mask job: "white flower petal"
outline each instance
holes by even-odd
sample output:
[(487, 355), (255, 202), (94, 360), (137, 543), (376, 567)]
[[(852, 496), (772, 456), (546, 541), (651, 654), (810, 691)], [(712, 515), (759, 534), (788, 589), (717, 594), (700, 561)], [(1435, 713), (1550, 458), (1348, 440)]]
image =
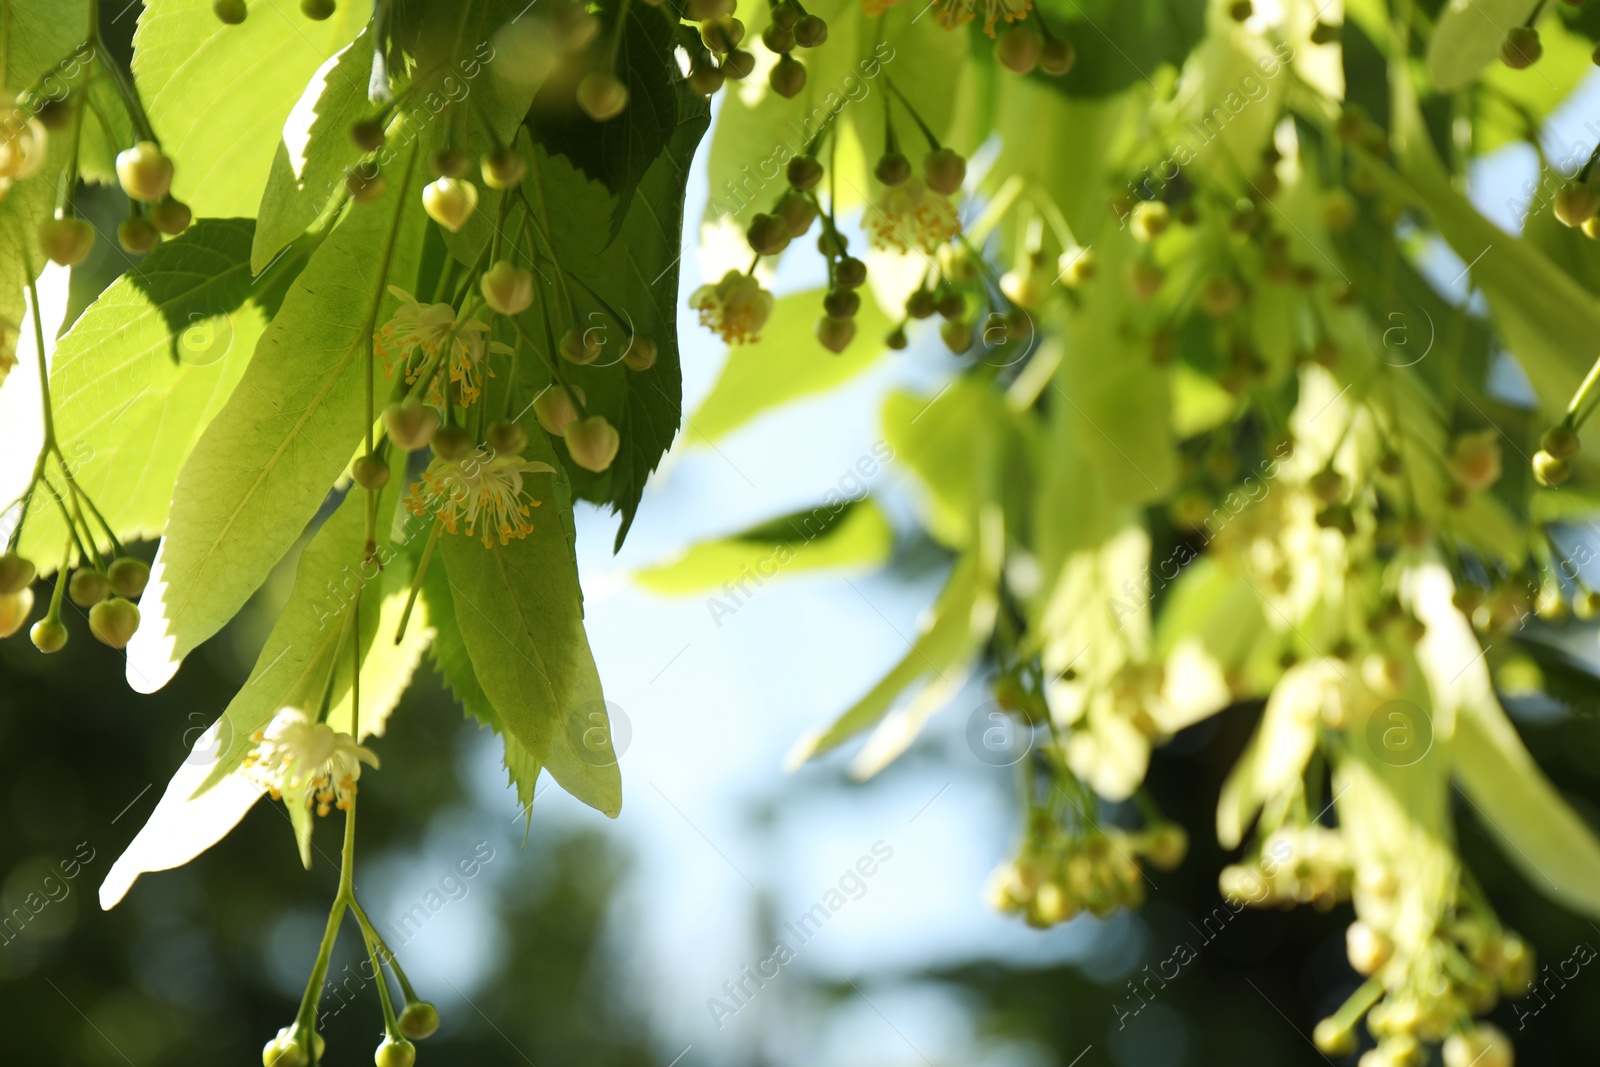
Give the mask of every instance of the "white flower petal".
[(218, 739), (221, 720), (217, 721), (196, 741), (189, 758), (179, 768), (147, 822), (112, 867), (98, 892), (102, 910), (109, 910), (120, 902), (140, 874), (181, 867), (217, 842), (229, 832), (265, 792), (238, 772), (229, 775), (197, 798), (193, 795), (209, 774), (221, 749)]

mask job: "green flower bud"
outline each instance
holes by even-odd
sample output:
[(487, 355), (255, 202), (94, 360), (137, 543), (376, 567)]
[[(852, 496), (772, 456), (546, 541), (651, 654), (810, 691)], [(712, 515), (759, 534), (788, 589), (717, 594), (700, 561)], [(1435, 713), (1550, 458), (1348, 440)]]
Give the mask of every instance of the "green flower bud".
[(773, 91), (786, 99), (792, 99), (803, 90), (807, 80), (807, 69), (792, 54), (784, 53), (769, 72), (769, 84)]
[(151, 204), (159, 203), (168, 196), (174, 173), (173, 162), (163, 154), (159, 146), (151, 141), (142, 141), (118, 154), (115, 165), (119, 181), (125, 193), (132, 199)]
[(827, 24), (822, 18), (808, 13), (797, 20), (792, 28), (797, 44), (804, 48), (813, 48), (826, 41), (828, 34)]
[(331, 17), (337, 8), (334, 0), (301, 0), (300, 9), (305, 16), (316, 21), (323, 21)]
[(385, 127), (381, 120), (375, 117), (370, 117), (355, 121), (350, 128), (350, 136), (353, 143), (365, 152), (375, 151), (385, 143), (386, 135)]
[(141, 560), (124, 556), (113, 561), (107, 571), (111, 590), (115, 594), (132, 599), (141, 596), (147, 584), (150, 572), (150, 567)]
[(775, 21), (762, 32), (762, 41), (769, 51), (781, 55), (789, 53), (795, 48), (797, 43), (791, 26), (782, 26)]
[(398, 1020), (401, 1033), (411, 1040), (422, 1040), (432, 1035), (439, 1026), (439, 1015), (432, 1003), (414, 1001), (407, 1003)]
[(118, 240), (123, 249), (131, 254), (143, 254), (152, 250), (161, 241), (161, 233), (154, 223), (145, 217), (134, 215), (124, 219), (118, 226)]
[(702, 22), (699, 29), (702, 41), (709, 50), (720, 55), (724, 55), (734, 50), (744, 38), (745, 28), (742, 21), (730, 15), (722, 15)]
[(974, 341), (974, 332), (972, 326), (958, 319), (950, 319), (941, 324), (940, 335), (942, 340), (951, 352), (958, 355), (967, 352), (971, 348)]
[(752, 218), (747, 228), (747, 240), (753, 251), (762, 256), (772, 256), (780, 254), (786, 249), (791, 239), (791, 231), (788, 223), (778, 216), (764, 213), (757, 213)]
[(1353, 968), (1362, 976), (1372, 976), (1393, 956), (1393, 944), (1388, 936), (1360, 919), (1347, 926), (1346, 935), (1347, 954)]
[(844, 288), (834, 288), (825, 295), (823, 305), (827, 316), (837, 319), (852, 319), (860, 308), (861, 298), (855, 290)]
[(513, 147), (509, 146), (497, 149), (485, 155), (481, 161), (481, 169), (485, 184), (494, 189), (512, 189), (520, 184), (526, 172), (526, 159)]
[(1332, 1018), (1325, 1018), (1317, 1024), (1313, 1032), (1313, 1042), (1319, 1051), (1331, 1058), (1343, 1058), (1352, 1054), (1358, 1045), (1351, 1027), (1341, 1025)]
[(153, 208), (150, 214), (151, 220), (165, 236), (177, 236), (186, 231), (192, 220), (192, 212), (187, 205), (173, 198), (169, 197)]
[(737, 80), (741, 80), (747, 77), (753, 72), (755, 64), (755, 58), (753, 54), (744, 50), (734, 50), (723, 59), (721, 69), (725, 77)]
[(85, 567), (78, 570), (71, 577), (68, 587), (68, 595), (72, 602), (80, 607), (89, 608), (99, 603), (107, 597), (111, 591), (109, 578), (97, 569)]
[(1076, 58), (1074, 46), (1066, 39), (1054, 39), (1045, 43), (1039, 55), (1039, 68), (1050, 76), (1063, 76), (1071, 70)]
[(244, 0), (214, 0), (212, 7), (215, 15), (223, 24), (234, 25), (242, 23), (248, 15), (248, 10)]
[(464, 178), (471, 166), (471, 159), (466, 153), (452, 146), (447, 146), (435, 152), (430, 162), (435, 174), (443, 178)]
[(547, 433), (558, 436), (563, 435), (568, 425), (579, 417), (579, 412), (568, 392), (569, 387), (580, 402), (586, 402), (584, 391), (578, 386), (563, 387), (553, 383), (538, 395), (534, 402), (534, 409), (537, 420)]
[(60, 217), (46, 220), (39, 226), (38, 235), (40, 248), (47, 258), (61, 266), (75, 267), (86, 260), (95, 243), (95, 232), (88, 222), (75, 217)]
[(58, 652), (66, 645), (69, 636), (67, 628), (58, 618), (48, 616), (33, 625), (30, 631), (30, 638), (40, 652), (48, 654)]
[(786, 178), (795, 189), (808, 190), (816, 186), (823, 175), (823, 167), (812, 155), (800, 155), (790, 160), (786, 168)]
[(472, 451), (474, 442), (470, 433), (462, 426), (455, 424), (442, 425), (435, 433), (431, 443), (433, 451), (437, 457), (447, 461), (458, 461), (464, 458)]
[(590, 365), (598, 359), (601, 349), (600, 344), (586, 331), (580, 331), (575, 327), (569, 329), (563, 334), (558, 343), (558, 351), (563, 358), (578, 365)]
[(1246, 22), (1253, 13), (1253, 5), (1251, 0), (1232, 0), (1228, 9), (1230, 17), (1237, 22)]
[(1555, 487), (1565, 483), (1571, 477), (1570, 461), (1556, 458), (1547, 451), (1541, 450), (1536, 452), (1532, 460), (1532, 468), (1536, 481), (1543, 487)]
[(1188, 842), (1186, 831), (1177, 823), (1164, 823), (1150, 830), (1146, 839), (1145, 854), (1156, 867), (1162, 870), (1173, 870), (1179, 866), (1187, 852)]
[(629, 347), (623, 358), (623, 362), (629, 369), (640, 372), (648, 370), (655, 365), (658, 358), (658, 345), (654, 338), (647, 335), (635, 334)]
[(382, 173), (377, 168), (366, 165), (358, 165), (347, 172), (345, 182), (346, 188), (355, 203), (364, 204), (374, 202), (382, 197), (386, 191), (387, 183)]
[(15, 634), (26, 620), (33, 606), (34, 598), (32, 590), (26, 587), (18, 592), (7, 594), (0, 594), (0, 639), (7, 638)]
[(374, 453), (360, 456), (355, 459), (351, 466), (352, 479), (356, 485), (365, 490), (379, 490), (388, 483), (390, 474), (389, 466), (383, 458)]
[(709, 65), (694, 67), (688, 79), (691, 86), (696, 92), (705, 97), (710, 97), (723, 87), (725, 78), (723, 72), (717, 67)]
[(774, 213), (786, 223), (791, 238), (796, 238), (805, 234), (817, 217), (817, 212), (810, 199), (798, 191), (792, 189), (781, 196)]
[(1563, 423), (1551, 428), (1543, 435), (1541, 443), (1543, 450), (1556, 459), (1567, 460), (1576, 456), (1580, 449), (1580, 442), (1576, 431)]
[(1044, 45), (1043, 37), (1031, 25), (1019, 24), (1007, 28), (999, 34), (997, 45), (997, 56), (1001, 64), (1015, 73), (1028, 74), (1039, 64)]
[(628, 104), (629, 94), (626, 85), (610, 71), (592, 71), (579, 82), (576, 93), (578, 104), (588, 116), (596, 122), (605, 122), (620, 114)]
[(519, 455), (527, 448), (528, 440), (526, 432), (515, 422), (508, 420), (500, 420), (493, 424), (488, 431), (486, 440), (489, 447), (495, 454)]
[(401, 448), (412, 451), (422, 448), (432, 440), (440, 425), (439, 411), (414, 398), (408, 398), (386, 406), (383, 416), (386, 433), (391, 441)]
[(772, 24), (787, 30), (792, 30), (798, 22), (800, 15), (798, 7), (789, 0), (781, 0), (771, 8)]
[(8, 552), (0, 556), (0, 595), (16, 594), (30, 585), (36, 574), (36, 568), (33, 562), (12, 552)]
[(1570, 228), (1578, 227), (1600, 213), (1600, 191), (1586, 182), (1570, 182), (1560, 188), (1554, 198), (1554, 214), (1561, 223)]
[(852, 318), (836, 318), (829, 315), (825, 315), (817, 320), (815, 334), (818, 340), (825, 348), (837, 354), (842, 352), (852, 341), (856, 332), (856, 324)]
[(967, 164), (965, 158), (953, 150), (946, 147), (928, 152), (923, 161), (923, 170), (924, 180), (929, 189), (944, 195), (952, 195), (960, 190), (965, 177)]
[(1542, 45), (1537, 31), (1529, 26), (1518, 26), (1511, 29), (1507, 34), (1501, 49), (1501, 57), (1506, 66), (1516, 70), (1524, 69), (1534, 64), (1542, 55)]
[(908, 298), (905, 309), (908, 317), (919, 320), (931, 317), (937, 310), (936, 300), (932, 292), (925, 290), (918, 290)]
[(1145, 242), (1153, 241), (1168, 229), (1170, 222), (1170, 210), (1163, 201), (1140, 201), (1130, 214), (1129, 228), (1135, 239)]
[(123, 649), (139, 627), (140, 616), (137, 607), (129, 600), (118, 597), (111, 597), (94, 605), (89, 611), (89, 622), (91, 631), (98, 640), (112, 648)]
[(875, 163), (874, 174), (886, 186), (897, 186), (905, 182), (911, 175), (911, 165), (909, 160), (903, 153), (897, 152), (887, 152)]
[(480, 287), (486, 303), (495, 311), (503, 315), (512, 316), (519, 314), (532, 305), (535, 294), (534, 278), (531, 272), (507, 260), (499, 260), (480, 278)]
[(452, 232), (459, 232), (476, 210), (478, 202), (478, 191), (472, 183), (457, 178), (443, 177), (423, 188), (422, 200), (425, 211), (437, 223)]
[(563, 435), (574, 463), (587, 470), (598, 473), (608, 470), (615, 458), (620, 448), (620, 434), (602, 415), (592, 415), (587, 418), (575, 419), (564, 428)]
[(397, 1039), (386, 1036), (378, 1047), (374, 1055), (375, 1067), (413, 1067), (416, 1057), (414, 1045), (404, 1037)]
[(835, 280), (838, 285), (849, 288), (858, 288), (865, 283), (867, 276), (867, 265), (862, 261), (851, 256), (840, 260), (835, 269)]

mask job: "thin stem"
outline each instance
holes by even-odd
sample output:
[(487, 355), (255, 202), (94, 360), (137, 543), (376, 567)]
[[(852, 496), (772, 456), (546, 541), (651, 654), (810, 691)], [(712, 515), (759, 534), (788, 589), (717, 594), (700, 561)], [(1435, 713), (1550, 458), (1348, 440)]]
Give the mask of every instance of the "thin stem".
[(392, 970), (408, 1002), (419, 1000), (396, 956), (370, 921), (360, 903), (352, 896), (350, 903), (351, 910), (365, 934), (376, 946), (383, 960)]
[(443, 522), (437, 518), (419, 561), (416, 575), (413, 579), (394, 640), (395, 645), (399, 645), (403, 638), (435, 547), (443, 528)]

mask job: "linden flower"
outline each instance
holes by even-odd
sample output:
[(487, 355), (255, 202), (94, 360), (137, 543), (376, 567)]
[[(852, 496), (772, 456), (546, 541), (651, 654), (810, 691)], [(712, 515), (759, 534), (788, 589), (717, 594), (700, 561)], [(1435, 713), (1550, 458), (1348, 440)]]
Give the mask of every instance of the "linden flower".
[[(498, 342), (486, 343), (489, 324), (471, 318), (458, 323), (455, 309), (449, 304), (422, 304), (402, 288), (390, 285), (388, 290), (402, 302), (392, 318), (373, 337), (377, 353), (383, 360), (387, 374), (392, 377), (397, 366), (404, 366), (407, 383), (414, 383), (427, 362), (433, 359), (448, 341), (450, 348), (445, 363), (449, 381), (456, 384), (461, 404), (473, 403), (482, 393), (480, 368), (493, 375), (484, 363), (485, 351), (509, 353), (512, 349)], [(435, 405), (443, 404), (443, 396), (436, 378), (428, 396)], [(419, 351), (424, 358), (412, 366), (412, 357)]]
[(363, 762), (377, 769), (380, 760), (372, 751), (358, 744), (350, 734), (337, 731), (294, 707), (282, 708), (264, 730), (251, 735), (257, 745), (243, 760), (246, 775), (269, 792), (274, 799), (289, 798), (291, 802), (303, 802), (309, 809), (315, 799), (317, 814), (326, 816), (334, 806), (345, 812), (352, 807)]
[(39, 121), (14, 108), (11, 112), (0, 119), (0, 196), (13, 180), (25, 179), (38, 172), (45, 160), (47, 141), (46, 131)]
[(1031, 0), (940, 0), (937, 18), (948, 29), (959, 27), (973, 20), (981, 3), (985, 18), (984, 30), (989, 36), (995, 37), (995, 23), (1002, 18), (1008, 23), (1026, 18), (1027, 13), (1032, 7)]
[(492, 547), (494, 534), (504, 546), (513, 538), (523, 538), (534, 529), (530, 511), (542, 502), (529, 496), (525, 484), (525, 474), (555, 472), (551, 465), (504, 453), (493, 453), (482, 449), (458, 461), (435, 459), (407, 495), (404, 503), (417, 516), (435, 515), (449, 533), (454, 534), (463, 529), (469, 536), (480, 532), (485, 547)]
[(714, 285), (703, 285), (690, 297), (689, 306), (699, 312), (701, 324), (709, 328), (730, 344), (754, 341), (771, 314), (775, 302), (773, 295), (764, 290), (755, 278), (738, 270), (730, 270)]
[(946, 196), (929, 190), (919, 177), (911, 177), (900, 185), (887, 188), (867, 218), (870, 239), (877, 248), (907, 252), (917, 249), (930, 255), (940, 246), (961, 232), (961, 224), (954, 206)]

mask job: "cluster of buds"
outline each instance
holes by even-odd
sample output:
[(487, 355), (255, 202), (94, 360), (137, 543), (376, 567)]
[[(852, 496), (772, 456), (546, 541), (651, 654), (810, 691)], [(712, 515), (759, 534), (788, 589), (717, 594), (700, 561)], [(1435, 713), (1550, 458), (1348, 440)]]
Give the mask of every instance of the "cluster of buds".
[[(149, 577), (148, 564), (121, 553), (106, 561), (91, 542), (87, 549), (93, 554), (68, 576), (64, 573), (58, 575), (46, 615), (30, 628), (30, 639), (42, 653), (60, 652), (68, 642), (70, 633), (62, 617), (63, 595), (87, 612), (90, 630), (96, 639), (112, 648), (123, 649), (139, 626), (140, 614), (134, 602), (142, 593)], [(0, 556), (0, 639), (14, 635), (27, 619), (35, 603), (31, 587), (37, 572), (34, 562), (11, 551)]]
[(1310, 904), (1320, 911), (1328, 911), (1351, 895), (1353, 872), (1345, 842), (1337, 831), (1315, 824), (1300, 826), (1285, 826), (1273, 831), (1262, 844), (1259, 854), (1252, 862), (1225, 866), (1219, 877), (1219, 888), (1223, 896), (1231, 901), (1258, 907), (1292, 907), (1298, 904)]
[[(1331, 1016), (1319, 1022), (1313, 1033), (1314, 1044), (1327, 1056), (1343, 1057), (1356, 1050), (1355, 1023), (1365, 1015), (1367, 1028), (1379, 1043), (1361, 1058), (1362, 1067), (1418, 1067), (1427, 1060), (1425, 1045), (1440, 1045), (1445, 1067), (1511, 1067), (1514, 1051), (1509, 1038), (1493, 1026), (1474, 1020), (1494, 1008), (1501, 996), (1522, 996), (1530, 990), (1535, 976), (1533, 954), (1522, 939), (1501, 929), (1491, 916), (1449, 919), (1415, 951), (1401, 953), (1377, 920), (1359, 918), (1346, 929), (1347, 955), (1354, 970), (1369, 979)], [(1357, 908), (1379, 916), (1391, 913), (1397, 881), (1393, 873), (1363, 870), (1357, 892)]]
[(1081, 833), (1071, 833), (1054, 820), (1037, 813), (1018, 855), (995, 869), (989, 880), (985, 894), (992, 907), (1008, 914), (1021, 914), (1030, 925), (1042, 928), (1064, 923), (1084, 911), (1103, 919), (1122, 907), (1137, 908), (1144, 900), (1144, 876), (1138, 857), (1165, 871), (1176, 868), (1187, 851), (1187, 835), (1176, 823), (1161, 823), (1143, 831), (1131, 832), (1113, 827), (1087, 828)]
[[(683, 17), (698, 23), (699, 42), (705, 51), (693, 59), (688, 82), (701, 95), (711, 97), (730, 80), (740, 81), (750, 76), (756, 65), (754, 53), (740, 47), (747, 33), (743, 22), (734, 16), (735, 0), (690, 0), (684, 6)], [(773, 91), (788, 99), (802, 92), (807, 80), (807, 68), (795, 57), (795, 49), (812, 49), (826, 42), (829, 27), (823, 18), (806, 10), (799, 0), (779, 0), (771, 5), (771, 20), (760, 36), (764, 47), (779, 58), (769, 69), (768, 84)]]
[[(246, 0), (213, 0), (212, 9), (218, 20), (227, 25), (237, 25), (246, 21), (249, 12)], [(337, 9), (336, 0), (300, 0), (299, 7), (302, 14), (306, 17), (316, 21), (323, 21), (331, 17)]]

